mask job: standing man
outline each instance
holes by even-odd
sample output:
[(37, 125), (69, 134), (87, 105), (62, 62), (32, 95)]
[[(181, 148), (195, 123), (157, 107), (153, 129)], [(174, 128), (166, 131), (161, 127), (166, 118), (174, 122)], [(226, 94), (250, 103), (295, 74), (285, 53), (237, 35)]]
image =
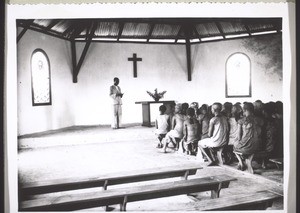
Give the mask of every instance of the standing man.
[(122, 109), (122, 101), (123, 93), (121, 93), (121, 88), (117, 85), (119, 85), (119, 78), (115, 77), (114, 79), (114, 83), (111, 87), (110, 85), (110, 96), (112, 99), (112, 109), (113, 113), (112, 126), (111, 124), (112, 129), (117, 129), (121, 127)]

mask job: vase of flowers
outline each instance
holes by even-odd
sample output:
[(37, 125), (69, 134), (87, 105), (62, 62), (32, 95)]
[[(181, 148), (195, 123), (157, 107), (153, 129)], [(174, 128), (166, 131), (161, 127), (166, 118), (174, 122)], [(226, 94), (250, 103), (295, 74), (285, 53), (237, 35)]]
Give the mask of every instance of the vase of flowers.
[(158, 102), (161, 98), (163, 98), (165, 93), (167, 92), (165, 91), (161, 92), (157, 92), (157, 87), (154, 91), (154, 93), (147, 91), (146, 92), (156, 101), (154, 102)]

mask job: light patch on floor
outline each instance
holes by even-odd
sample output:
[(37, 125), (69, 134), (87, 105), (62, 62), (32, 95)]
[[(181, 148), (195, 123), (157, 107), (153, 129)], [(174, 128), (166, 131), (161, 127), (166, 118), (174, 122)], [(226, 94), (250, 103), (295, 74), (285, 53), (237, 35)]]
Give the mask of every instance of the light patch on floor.
[[(207, 167), (196, 157), (178, 153), (171, 149), (167, 153), (163, 153), (161, 149), (156, 149), (157, 140), (154, 134), (154, 128), (143, 127), (139, 126), (128, 126), (124, 129), (112, 130), (108, 127), (94, 126), (93, 127), (77, 128), (70, 129), (66, 132), (62, 131), (50, 132), (46, 134), (35, 134), (28, 136), (19, 138), (19, 148), (18, 159), (19, 179), (22, 183), (34, 181), (65, 178), (88, 177), (98, 177), (105, 174), (150, 168), (154, 168), (168, 166), (175, 166), (180, 164), (197, 163), (205, 168), (198, 170), (196, 175), (189, 178), (203, 177), (222, 174), (231, 175), (239, 180), (231, 182), (228, 189), (222, 189), (221, 196), (227, 196), (252, 192), (269, 189), (277, 192), (282, 193), (283, 189), (283, 184), (269, 180), (261, 176), (248, 174), (244, 172), (240, 172), (233, 168), (215, 166), (211, 167)], [(154, 211), (167, 210), (167, 207), (173, 203), (180, 203), (193, 202), (192, 198), (185, 195), (176, 196), (129, 203), (127, 206), (127, 211)], [(210, 199), (210, 194), (207, 192), (193, 194), (193, 198), (201, 200)], [(282, 201), (273, 204), (272, 209), (283, 209)], [(85, 210), (88, 211), (103, 211), (103, 207)], [(130, 185), (112, 186), (112, 188), (123, 187)], [(165, 180), (151, 181), (151, 183), (171, 180)], [(115, 206), (114, 211), (119, 211), (119, 206)], [(98, 188), (88, 190), (102, 190)], [(57, 196), (54, 192), (51, 196)], [(136, 183), (139, 184), (149, 184), (147, 183)]]

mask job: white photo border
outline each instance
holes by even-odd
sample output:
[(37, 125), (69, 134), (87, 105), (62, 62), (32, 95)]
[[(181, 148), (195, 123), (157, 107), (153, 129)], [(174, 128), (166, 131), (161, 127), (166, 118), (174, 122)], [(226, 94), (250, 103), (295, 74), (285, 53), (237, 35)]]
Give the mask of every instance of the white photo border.
[(7, 5), (6, 36), (6, 61), (4, 85), (5, 85), (4, 106), (5, 110), (4, 115), (6, 119), (4, 125), (6, 134), (4, 139), (5, 163), (5, 195), (6, 212), (18, 212), (18, 189), (17, 182), (18, 184), (17, 129), (17, 66), (16, 19), (34, 19), (39, 18), (43, 19), (64, 18), (128, 18), (133, 17), (137, 18), (150, 17), (172, 17), (176, 18), (185, 17), (209, 18), (240, 17), (258, 17), (262, 18), (275, 17), (282, 17), (283, 64), (283, 92), (284, 114), (284, 140), (286, 143), (284, 149), (284, 212), (294, 212), (296, 201), (296, 189), (295, 185), (296, 179), (296, 134), (295, 97), (296, 85), (295, 74), (296, 70), (295, 59), (295, 11), (295, 7), (294, 3), (189, 3), (182, 3), (170, 4), (166, 3), (130, 4), (96, 4), (69, 4), (47, 5), (43, 4), (33, 5)]

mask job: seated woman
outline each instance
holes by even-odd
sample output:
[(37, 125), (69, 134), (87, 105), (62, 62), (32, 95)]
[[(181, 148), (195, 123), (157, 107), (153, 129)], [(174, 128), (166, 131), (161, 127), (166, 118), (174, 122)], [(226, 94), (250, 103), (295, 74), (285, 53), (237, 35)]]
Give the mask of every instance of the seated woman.
[[(254, 154), (262, 149), (262, 133), (263, 121), (260, 117), (256, 117), (254, 114), (254, 106), (252, 103), (246, 102), (243, 107), (243, 111), (244, 117), (238, 121), (238, 139), (234, 144), (234, 151), (242, 153), (244, 155), (250, 155)], [(240, 155), (236, 154), (236, 156), (239, 160), (238, 169), (243, 170), (245, 169), (245, 165)]]
[(177, 149), (178, 149), (180, 140), (183, 138), (183, 123), (185, 119), (186, 116), (183, 114), (182, 109), (182, 105), (180, 104), (176, 104), (174, 113), (175, 113), (173, 117), (172, 118), (172, 125), (171, 129), (166, 135), (163, 141), (163, 150), (166, 154), (166, 151), (167, 147), (170, 142), (174, 144), (176, 148)]
[(183, 150), (189, 155), (196, 155), (197, 150), (198, 142), (200, 138), (200, 126), (198, 121), (195, 116), (195, 110), (192, 108), (188, 108), (187, 111), (187, 119), (185, 120), (183, 124), (184, 128), (184, 136), (182, 142)]

